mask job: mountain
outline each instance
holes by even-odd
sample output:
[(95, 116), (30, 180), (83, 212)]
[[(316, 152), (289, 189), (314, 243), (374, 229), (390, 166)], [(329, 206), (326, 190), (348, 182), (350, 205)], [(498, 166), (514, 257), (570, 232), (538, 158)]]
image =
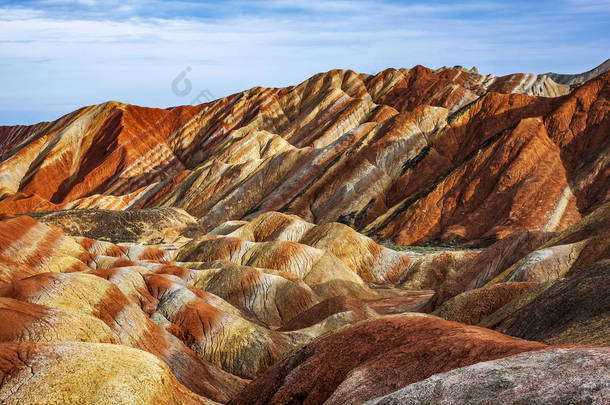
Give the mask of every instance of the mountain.
[(607, 60), (598, 66), (586, 72), (579, 74), (569, 74), (547, 73), (545, 75), (551, 78), (554, 82), (567, 85), (573, 86), (581, 84), (610, 70), (610, 59)]
[(409, 69), (389, 69), (372, 76), (339, 69), (317, 75), (294, 87), (255, 88), (201, 105), (156, 109), (111, 102), (83, 108), (51, 122), (0, 129), (0, 403), (274, 404), (447, 403), (606, 403), (610, 395), (610, 174), (610, 74), (602, 67), (567, 79), (551, 74), (484, 75), (458, 66), (433, 70), (420, 66)]
[(483, 76), (459, 67), (434, 71), (418, 66), (411, 69), (387, 70), (373, 76), (346, 71), (332, 71), (315, 76), (297, 86), (278, 89), (256, 88), (199, 106), (153, 109), (111, 102), (80, 109), (57, 120), (28, 127), (1, 127), (0, 132), (0, 211), (8, 213), (39, 212), (75, 208), (126, 209), (168, 206), (181, 208), (196, 217), (205, 233), (227, 220), (251, 219), (269, 210), (290, 213), (317, 224), (338, 220), (376, 239), (405, 244), (431, 242), (488, 244), (513, 232), (531, 229), (560, 230), (574, 223), (608, 198), (608, 138), (608, 74), (601, 75), (570, 93), (568, 86), (557, 84), (547, 76), (517, 74), (501, 77)]

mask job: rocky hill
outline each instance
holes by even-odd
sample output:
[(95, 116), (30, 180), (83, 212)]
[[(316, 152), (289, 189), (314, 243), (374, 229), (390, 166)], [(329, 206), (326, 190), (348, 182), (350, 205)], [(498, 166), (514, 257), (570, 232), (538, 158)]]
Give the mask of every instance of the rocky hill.
[(202, 105), (157, 109), (112, 102), (86, 107), (51, 122), (0, 129), (0, 403), (137, 403), (326, 404), (535, 403), (607, 403), (610, 396), (610, 127), (610, 73), (599, 68), (568, 81), (549, 74), (482, 75), (460, 67), (432, 70), (418, 65), (411, 69), (389, 69), (373, 76), (340, 70), (319, 74), (292, 88), (255, 88)]

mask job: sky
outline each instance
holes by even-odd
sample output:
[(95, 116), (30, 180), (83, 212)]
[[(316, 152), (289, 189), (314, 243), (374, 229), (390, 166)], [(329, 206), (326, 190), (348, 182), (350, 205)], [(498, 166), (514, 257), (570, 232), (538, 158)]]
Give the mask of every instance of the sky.
[(373, 74), (390, 67), (410, 67), (419, 64), (432, 68), (459, 65), (478, 68), (480, 73), (506, 74), (518, 72), (541, 73), (552, 71), (560, 73), (577, 73), (589, 70), (610, 57), (610, 0), (494, 1), (249, 0), (207, 1), (80, 0), (0, 1), (0, 125), (30, 124), (53, 120), (80, 107), (112, 100), (152, 107), (197, 104), (256, 86), (277, 87), (297, 84), (316, 73), (338, 68)]

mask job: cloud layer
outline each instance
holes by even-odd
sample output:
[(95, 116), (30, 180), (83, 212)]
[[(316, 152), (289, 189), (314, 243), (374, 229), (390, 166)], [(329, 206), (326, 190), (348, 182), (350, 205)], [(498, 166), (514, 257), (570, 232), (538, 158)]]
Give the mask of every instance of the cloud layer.
[[(38, 1), (0, 2), (0, 86), (0, 125), (50, 120), (79, 107), (112, 99), (141, 105), (162, 107), (190, 103), (203, 89), (216, 98), (254, 86), (283, 86), (297, 83), (318, 72), (336, 68), (346, 68), (373, 74), (388, 67), (409, 67), (419, 63), (433, 68), (448, 65), (477, 66), (482, 73), (506, 74), (518, 71), (574, 73), (590, 69), (607, 58), (610, 47), (610, 2), (605, 0), (537, 2), (508, 1), (504, 2), (467, 1), (463, 2), (333, 1), (284, 0), (207, 2), (181, 1), (83, 0), (77, 1), (50, 0)], [(172, 90), (172, 82), (182, 71), (191, 84), (191, 92), (182, 96)]]

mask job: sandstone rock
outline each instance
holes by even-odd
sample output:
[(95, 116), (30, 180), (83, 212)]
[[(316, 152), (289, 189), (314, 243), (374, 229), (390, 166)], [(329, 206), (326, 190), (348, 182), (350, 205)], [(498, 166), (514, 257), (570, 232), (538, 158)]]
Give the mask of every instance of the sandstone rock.
[(430, 309), (435, 309), (447, 300), (465, 291), (482, 287), (513, 264), (552, 238), (556, 233), (534, 232), (527, 231), (513, 234), (508, 236), (485, 249), (471, 261), (460, 268), (453, 277), (449, 277), (439, 288), (429, 304)]
[(195, 240), (186, 245), (176, 252), (175, 261), (203, 261), (226, 260), (248, 266), (273, 269), (293, 274), (304, 281), (320, 297), (351, 294), (364, 297), (376, 296), (370, 291), (356, 271), (349, 268), (335, 256), (327, 251), (311, 247), (300, 243), (285, 241), (261, 242), (250, 242), (234, 237), (220, 237), (212, 239)]
[(285, 319), (287, 320), (301, 313), (319, 301), (309, 286), (291, 273), (260, 269), (248, 266), (226, 266), (222, 268), (198, 271), (196, 275), (189, 281), (190, 285), (212, 293), (226, 300), (237, 307), (251, 314), (259, 321), (268, 327), (275, 328), (279, 327)]
[(364, 302), (353, 297), (341, 296), (337, 296), (323, 301), (300, 313), (292, 318), (286, 320), (282, 325), (281, 330), (294, 330), (306, 328), (314, 325), (333, 315), (343, 313), (349, 313), (353, 314), (353, 319), (364, 320), (371, 316), (370, 311)]
[(603, 348), (575, 348), (573, 349), (553, 349), (523, 353), (501, 359), (483, 362), (435, 375), (385, 396), (366, 402), (368, 404), (435, 404), (458, 403), (498, 403), (511, 404), (534, 403), (556, 404), (577, 403), (602, 404), (606, 402), (610, 392), (610, 350)]
[(542, 344), (515, 339), (485, 329), (419, 316), (385, 318), (367, 322), (345, 329), (308, 345), (269, 369), (245, 388), (238, 396), (231, 400), (230, 404), (324, 403), (359, 403), (393, 391), (441, 372), (483, 361), (504, 357), (521, 352), (545, 348)]
[(405, 270), (409, 264), (409, 259), (406, 254), (389, 249), (379, 245), (369, 238), (340, 223), (329, 223), (317, 226), (302, 220), (294, 215), (288, 215), (277, 212), (267, 212), (235, 229), (229, 224), (225, 226), (220, 224), (219, 228), (232, 230), (226, 236), (236, 237), (253, 242), (290, 241), (296, 242), (327, 251), (341, 260), (345, 265), (359, 274), (366, 281), (380, 284), (387, 283), (395, 283), (398, 278)]
[(438, 289), (445, 284), (447, 280), (455, 278), (458, 271), (462, 271), (472, 260), (479, 256), (479, 250), (447, 250), (446, 251), (419, 253), (406, 252), (412, 262), (407, 271), (403, 273), (399, 281), (399, 285), (403, 288), (422, 289)]
[(484, 317), (478, 324), (478, 325), (486, 328), (493, 329), (505, 319), (529, 304), (539, 295), (554, 284), (555, 280), (549, 282), (541, 283), (524, 292), (520, 295), (491, 314)]
[(25, 265), (20, 264), (16, 263), (9, 259), (1, 255), (0, 256), (0, 284), (4, 283), (8, 283), (37, 274), (39, 274), (36, 271)]
[(44, 273), (0, 287), (0, 296), (11, 298), (28, 303), (41, 305), (66, 311), (72, 311), (96, 317), (105, 323), (111, 329), (114, 340), (119, 344), (148, 351), (167, 363), (176, 377), (192, 391), (210, 398), (225, 401), (244, 385), (243, 381), (218, 369), (212, 365), (198, 358), (176, 338), (151, 321), (137, 306), (130, 302), (116, 286), (108, 281), (94, 275), (75, 273)]
[(37, 342), (74, 341), (100, 343), (116, 343), (115, 339), (111, 330), (105, 323), (96, 317), (75, 311), (63, 310), (2, 297), (0, 301), (0, 322), (3, 326), (0, 330), (0, 342), (24, 342), (28, 341)]
[(575, 274), (580, 270), (598, 261), (610, 257), (610, 203), (604, 203), (584, 218), (547, 242), (535, 251), (524, 257), (495, 277), (490, 283), (511, 280), (553, 281), (566, 275)]
[[(411, 69), (389, 69), (372, 76), (339, 69), (316, 75), (296, 86), (279, 89), (254, 88), (201, 106), (187, 106), (161, 110), (110, 102), (80, 109), (49, 124), (1, 128), (0, 173), (0, 212), (14, 213), (80, 209), (130, 210), (151, 207), (177, 207), (199, 219), (199, 225), (172, 227), (141, 236), (145, 239), (172, 238), (193, 230), (210, 231), (226, 221), (252, 219), (271, 210), (295, 214), (314, 224), (341, 221), (371, 236), (406, 244), (438, 240), (484, 244), (525, 229), (562, 230), (608, 200), (607, 129), (608, 74), (598, 69), (585, 77), (591, 80), (572, 90), (544, 75), (520, 74), (497, 77), (458, 67), (435, 70), (417, 66)], [(545, 194), (537, 193), (544, 183)]]
[[(64, 402), (205, 403), (209, 401), (244, 403), (359, 403), (388, 394), (423, 401), (448, 400), (430, 396), (431, 378), (440, 391), (457, 386), (459, 395), (486, 400), (495, 394), (505, 402), (597, 401), (607, 388), (602, 378), (589, 379), (583, 369), (603, 370), (606, 353), (598, 348), (551, 349), (546, 344), (608, 344), (607, 261), (610, 256), (610, 142), (610, 73), (598, 69), (558, 83), (546, 75), (516, 74), (498, 77), (459, 67), (432, 70), (417, 65), (411, 69), (388, 69), (373, 76), (335, 69), (286, 88), (255, 88), (202, 105), (157, 109), (110, 102), (83, 108), (50, 123), (0, 128), (0, 324), (0, 373), (0, 402)], [(383, 247), (389, 244), (436, 246), (433, 252), (397, 251)], [(515, 337), (422, 314), (436, 309), (439, 316), (505, 331)], [(508, 366), (497, 359), (539, 349), (548, 354), (511, 360)], [(543, 389), (561, 374), (570, 374), (570, 382), (547, 392)], [(502, 376), (509, 374), (523, 385), (508, 387)], [(490, 373), (481, 373), (476, 365), (491, 360)]]
[(160, 403), (177, 404), (213, 404), (213, 402), (194, 394), (178, 382), (165, 363), (149, 353), (120, 345), (66, 342), (60, 343), (36, 343), (29, 342), (17, 344), (0, 343), (0, 374), (2, 382), (0, 386), (0, 402), (7, 404), (38, 403), (43, 404), (77, 403), (100, 404), (156, 404)]
[(548, 76), (557, 83), (566, 84), (572, 86), (578, 85), (587, 81), (599, 75), (604, 73), (610, 69), (610, 59), (608, 59), (598, 66), (586, 72), (578, 74), (568, 74), (548, 73), (544, 74)]
[(610, 345), (610, 335), (608, 328), (610, 317), (610, 297), (607, 293), (607, 288), (610, 276), (610, 260), (602, 261), (582, 270), (570, 277), (556, 282), (529, 303), (503, 320), (496, 328), (504, 333), (530, 340), (544, 341), (555, 344), (564, 344), (568, 343), (579, 344)]
[(85, 237), (98, 240), (107, 240), (115, 243), (122, 242), (140, 242), (161, 241), (167, 238), (178, 238), (182, 232), (188, 232), (189, 227), (196, 228), (196, 220), (183, 210), (172, 208), (160, 208), (158, 209), (149, 209), (122, 211), (84, 209), (80, 210), (68, 210), (53, 212), (40, 216), (39, 220), (43, 223), (55, 226), (68, 235)]
[(84, 248), (75, 241), (60, 232), (40, 223), (34, 219), (26, 216), (21, 216), (0, 220), (0, 254), (5, 258), (11, 261), (25, 266), (37, 272), (68, 272), (88, 269), (87, 264), (91, 262), (93, 258)]
[(240, 311), (209, 293), (194, 289), (190, 289), (169, 276), (159, 275), (148, 275), (147, 282), (154, 296), (159, 300), (158, 313), (169, 322), (165, 328), (186, 343), (198, 356), (219, 366), (231, 373), (246, 378), (252, 378), (274, 363), (281, 355), (300, 343), (292, 341), (291, 336), (271, 331), (240, 316)]
[(493, 313), (518, 297), (528, 290), (538, 284), (531, 282), (506, 282), (467, 291), (456, 296), (450, 299), (444, 303), (436, 310), (432, 314), (448, 320), (474, 325), (479, 323), (483, 318)]

